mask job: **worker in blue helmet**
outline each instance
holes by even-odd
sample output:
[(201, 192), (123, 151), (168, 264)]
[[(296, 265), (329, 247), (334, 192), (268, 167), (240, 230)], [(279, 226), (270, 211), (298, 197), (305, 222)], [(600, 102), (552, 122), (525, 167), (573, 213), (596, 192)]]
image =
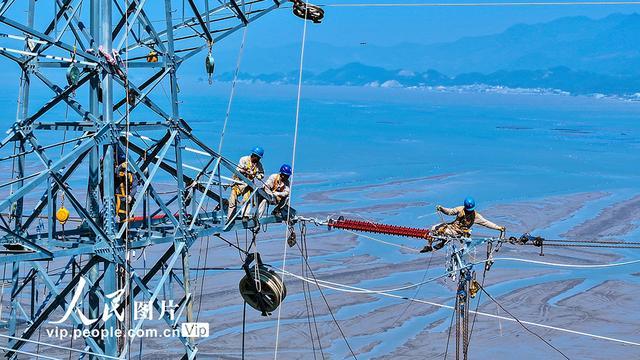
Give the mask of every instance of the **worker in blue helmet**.
[(259, 194), (259, 204), (257, 216), (259, 218), (265, 215), (268, 205), (270, 204), (275, 206), (272, 214), (278, 217), (286, 218), (286, 211), (290, 193), (290, 178), (292, 174), (292, 170), (291, 166), (287, 164), (283, 164), (280, 168), (278, 173), (270, 175)]
[[(457, 217), (452, 221), (447, 223), (443, 223), (435, 225), (431, 228), (430, 235), (429, 244), (423, 248), (421, 252), (427, 252), (439, 249), (444, 246), (448, 239), (453, 238), (459, 238), (470, 237), (471, 233), (471, 227), (476, 224), (492, 229), (497, 230), (501, 232), (500, 236), (503, 237), (506, 230), (505, 226), (500, 226), (484, 218), (481, 214), (476, 211), (476, 201), (471, 197), (465, 198), (462, 206), (451, 208), (447, 208), (440, 205), (436, 205), (436, 211), (447, 215)], [(438, 244), (432, 246), (434, 239), (439, 240)]]
[[(233, 178), (235, 182), (228, 200), (228, 218), (231, 219), (234, 215), (241, 199), (244, 203), (242, 214), (241, 213), (243, 220), (247, 220), (251, 209), (251, 203), (248, 201), (254, 184), (247, 184), (238, 176), (234, 174)], [(255, 146), (251, 151), (249, 155), (241, 157), (236, 168), (237, 171), (253, 183), (257, 180), (259, 181), (264, 178), (264, 172), (261, 160), (264, 155), (264, 149), (259, 146)]]

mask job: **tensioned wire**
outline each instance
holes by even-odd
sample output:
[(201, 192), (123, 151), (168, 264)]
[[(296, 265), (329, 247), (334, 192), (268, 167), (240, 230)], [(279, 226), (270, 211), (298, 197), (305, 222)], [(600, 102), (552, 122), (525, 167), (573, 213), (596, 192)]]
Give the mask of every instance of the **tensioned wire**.
[[(330, 285), (325, 284), (325, 281), (311, 279), (286, 271), (287, 275), (294, 277), (302, 281), (315, 284), (327, 288), (342, 292), (353, 292), (348, 289), (354, 290), (358, 292), (373, 293), (383, 296), (399, 299), (412, 301), (428, 305), (449, 309), (453, 309), (453, 306), (420, 299), (410, 298), (405, 296), (393, 294), (388, 292), (383, 292), (371, 291), (364, 288), (335, 283), (332, 284), (338, 285), (344, 287), (340, 289), (335, 288)], [(544, 324), (521, 320), (520, 322), (524, 324), (539, 327), (593, 338), (603, 340), (620, 343), (628, 345), (640, 346), (640, 342), (629, 341), (580, 331)], [(475, 314), (498, 319), (516, 322), (514, 318), (497, 315), (478, 311), (470, 310), (470, 312)]]

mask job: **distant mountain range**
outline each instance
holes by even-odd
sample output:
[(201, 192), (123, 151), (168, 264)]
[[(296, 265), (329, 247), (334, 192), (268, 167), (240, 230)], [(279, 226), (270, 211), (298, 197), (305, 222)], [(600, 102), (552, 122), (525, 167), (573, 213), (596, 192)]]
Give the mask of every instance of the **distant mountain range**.
[[(453, 42), (434, 44), (399, 44), (392, 46), (377, 46), (372, 44), (348, 46), (336, 46), (329, 44), (308, 42), (305, 51), (305, 68), (317, 73), (330, 69), (337, 69), (347, 64), (356, 62), (388, 69), (404, 69), (420, 72), (435, 69), (451, 76), (469, 72), (491, 73), (503, 70), (509, 71), (546, 69), (562, 66), (575, 70), (612, 75), (640, 75), (640, 15), (634, 14), (613, 14), (600, 19), (594, 19), (582, 16), (560, 18), (546, 23), (514, 25), (500, 34), (462, 38)], [(242, 70), (250, 73), (287, 72), (297, 69), (300, 49), (299, 42), (286, 46), (264, 48), (249, 46), (242, 63)], [(220, 68), (224, 73), (234, 67), (237, 50), (236, 46), (219, 50)]]
[[(358, 63), (351, 63), (341, 67), (317, 73), (305, 72), (303, 78), (305, 84), (318, 85), (364, 86), (385, 87), (425, 87), (482, 86), (536, 89), (553, 89), (575, 94), (592, 94), (617, 95), (628, 96), (640, 93), (640, 75), (613, 75), (601, 74), (585, 71), (577, 71), (564, 67), (555, 67), (544, 70), (503, 70), (486, 74), (476, 72), (459, 74), (451, 77), (434, 70), (430, 70), (423, 72), (417, 72), (406, 70), (388, 70), (381, 67), (370, 66)], [(246, 73), (239, 73), (239, 79), (244, 81), (279, 84), (295, 84), (298, 80), (298, 72), (253, 75)], [(226, 73), (217, 78), (223, 81), (230, 81), (233, 73)]]

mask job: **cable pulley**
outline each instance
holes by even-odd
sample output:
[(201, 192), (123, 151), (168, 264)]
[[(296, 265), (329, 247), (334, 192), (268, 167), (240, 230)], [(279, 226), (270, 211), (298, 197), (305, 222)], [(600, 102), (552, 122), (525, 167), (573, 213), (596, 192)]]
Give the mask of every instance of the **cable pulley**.
[(208, 75), (208, 80), (210, 85), (212, 82), (212, 78), (215, 68), (215, 61), (213, 56), (211, 52), (209, 52), (205, 60), (205, 68)]
[(79, 68), (75, 65), (76, 49), (74, 45), (74, 50), (71, 55), (71, 62), (69, 66), (66, 71), (66, 78), (68, 85), (73, 86), (77, 85), (78, 82), (80, 77), (81, 72)]
[(293, 14), (300, 18), (307, 20), (310, 20), (314, 23), (321, 23), (324, 17), (324, 11), (321, 7), (305, 2), (301, 0), (293, 0), (293, 6), (292, 8)]
[[(245, 276), (240, 280), (239, 289), (241, 295), (245, 302), (253, 308), (261, 312), (263, 316), (270, 315), (282, 302), (285, 298), (287, 293), (285, 285), (281, 278), (272, 270), (266, 267), (262, 262), (258, 253), (248, 255), (243, 267), (245, 271)], [(250, 266), (255, 257), (256, 265)]]

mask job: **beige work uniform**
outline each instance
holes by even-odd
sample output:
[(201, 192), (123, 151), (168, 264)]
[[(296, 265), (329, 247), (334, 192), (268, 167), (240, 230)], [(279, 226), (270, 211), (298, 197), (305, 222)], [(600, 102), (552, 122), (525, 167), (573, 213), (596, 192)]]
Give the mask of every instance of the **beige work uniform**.
[(443, 223), (433, 226), (431, 232), (433, 236), (442, 236), (465, 237), (470, 236), (472, 225), (477, 224), (495, 230), (501, 230), (501, 227), (486, 219), (479, 213), (477, 211), (465, 212), (464, 206), (459, 206), (454, 208), (448, 208), (442, 207), (441, 212), (447, 215), (456, 216), (456, 219), (448, 223)]
[[(243, 210), (242, 215), (243, 217), (248, 215), (251, 209), (251, 204), (248, 202), (252, 189), (251, 187), (245, 184), (236, 184), (231, 187), (233, 188), (229, 197), (228, 214), (228, 218), (232, 217), (239, 203), (238, 199), (240, 198), (247, 203)], [(240, 159), (236, 170), (241, 173), (250, 180), (258, 179), (259, 180), (264, 178), (264, 172), (263, 167), (260, 161), (253, 163), (251, 160), (251, 156), (245, 156)], [(233, 175), (234, 180), (240, 180), (240, 178), (235, 175)]]
[[(289, 178), (285, 179), (279, 174), (270, 175), (265, 184), (264, 189), (268, 194), (272, 195), (271, 204), (276, 205), (280, 207), (286, 204), (290, 193), (290, 182)], [(261, 218), (265, 213), (269, 203), (270, 203), (269, 199), (263, 198), (260, 201), (258, 209), (258, 218)]]

